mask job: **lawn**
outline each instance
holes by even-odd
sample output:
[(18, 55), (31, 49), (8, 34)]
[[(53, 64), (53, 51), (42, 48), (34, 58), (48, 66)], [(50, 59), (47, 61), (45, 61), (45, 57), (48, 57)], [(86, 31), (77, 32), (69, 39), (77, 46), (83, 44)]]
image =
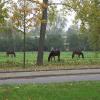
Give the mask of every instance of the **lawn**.
[(63, 83), (47, 84), (35, 84), (19, 85), (1, 85), (0, 88), (0, 100), (100, 100), (100, 81), (86, 81), (84, 82), (75, 82)]
[[(44, 55), (44, 66), (36, 66), (36, 64), (37, 52), (27, 52), (26, 55), (26, 69), (31, 69), (36, 70), (40, 69), (38, 70), (45, 69), (60, 69), (67, 68), (65, 69), (76, 68), (80, 68), (82, 65), (82, 68), (84, 64), (86, 66), (84, 67), (89, 67), (93, 65), (93, 68), (95, 64), (96, 67), (100, 67), (100, 66), (97, 65), (100, 65), (100, 51), (97, 56), (96, 56), (95, 52), (84, 52), (85, 58), (85, 59), (80, 58), (80, 59), (76, 56), (73, 60), (71, 57), (72, 53), (71, 55), (71, 52), (61, 52), (61, 60), (59, 63), (56, 59), (56, 61), (48, 62), (48, 52), (45, 52)], [(14, 57), (7, 57), (5, 52), (1, 52), (0, 55), (0, 69), (11, 69), (15, 68), (19, 69), (23, 67), (23, 53), (21, 52), (17, 52), (16, 55), (15, 59)]]

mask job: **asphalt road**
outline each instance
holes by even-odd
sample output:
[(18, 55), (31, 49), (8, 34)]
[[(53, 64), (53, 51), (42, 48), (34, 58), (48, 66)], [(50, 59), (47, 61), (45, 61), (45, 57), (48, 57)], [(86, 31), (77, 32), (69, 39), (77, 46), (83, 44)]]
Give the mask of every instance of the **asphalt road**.
[(82, 75), (79, 74), (77, 75), (71, 75), (57, 76), (52, 76), (38, 77), (23, 78), (19, 78), (15, 79), (17, 78), (13, 79), (10, 79), (0, 80), (0, 85), (3, 84), (21, 84), (36, 83), (55, 83), (66, 82), (81, 81), (89, 81), (100, 80), (100, 74), (80, 74)]

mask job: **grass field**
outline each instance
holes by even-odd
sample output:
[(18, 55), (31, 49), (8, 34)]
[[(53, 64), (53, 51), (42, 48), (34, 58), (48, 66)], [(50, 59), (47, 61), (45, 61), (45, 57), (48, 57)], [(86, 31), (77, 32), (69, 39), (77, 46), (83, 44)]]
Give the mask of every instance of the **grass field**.
[[(27, 52), (26, 55), (26, 69), (28, 68), (32, 68), (33, 70), (44, 69), (50, 69), (69, 68), (67, 69), (72, 68), (77, 68), (83, 66), (81, 65), (85, 65), (85, 67), (87, 67), (91, 65), (91, 68), (93, 64), (94, 65), (97, 67), (100, 67), (100, 66), (96, 66), (96, 65), (100, 65), (100, 52), (98, 52), (97, 56), (95, 52), (84, 52), (85, 58), (85, 59), (80, 58), (80, 59), (76, 56), (73, 60), (71, 57), (71, 52), (61, 52), (61, 60), (59, 63), (56, 59), (56, 61), (48, 62), (48, 52), (45, 52), (44, 55), (44, 66), (36, 66), (36, 64), (37, 52)], [(21, 52), (17, 52), (16, 55), (15, 59), (14, 57), (7, 57), (5, 52), (1, 52), (0, 55), (0, 69), (11, 69), (15, 68), (19, 69), (23, 67), (23, 53)]]
[(20, 85), (1, 85), (0, 88), (0, 100), (100, 100), (100, 81), (88, 81), (86, 82), (75, 82), (63, 83), (47, 84), (36, 84)]

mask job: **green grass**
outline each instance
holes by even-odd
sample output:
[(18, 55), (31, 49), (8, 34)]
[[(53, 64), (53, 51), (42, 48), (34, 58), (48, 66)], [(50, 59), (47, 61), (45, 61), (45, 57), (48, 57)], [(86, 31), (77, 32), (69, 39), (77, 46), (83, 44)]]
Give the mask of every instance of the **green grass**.
[(20, 85), (1, 85), (0, 88), (0, 100), (100, 100), (100, 81), (88, 81), (86, 82), (75, 82), (63, 83), (47, 84), (36, 84)]
[[(80, 59), (76, 56), (73, 60), (71, 57), (71, 52), (61, 52), (61, 60), (59, 63), (56, 59), (56, 61), (48, 62), (48, 52), (45, 52), (44, 55), (44, 66), (36, 66), (36, 64), (37, 52), (27, 52), (26, 55), (26, 69), (40, 70), (43, 69), (57, 69), (68, 68), (66, 69), (74, 68), (78, 68), (83, 67), (84, 64), (86, 68), (88, 65), (90, 68), (90, 65), (95, 65), (96, 67), (100, 67), (100, 66), (96, 66), (99, 65), (100, 65), (100, 53), (99, 51), (97, 57), (95, 52), (84, 52), (85, 58), (85, 59), (80, 58)], [(16, 58), (12, 57), (6, 57), (6, 53), (5, 52), (1, 52), (0, 55), (0, 69), (12, 69), (14, 68), (19, 69), (23, 67), (23, 53), (21, 52), (17, 52), (16, 54)]]

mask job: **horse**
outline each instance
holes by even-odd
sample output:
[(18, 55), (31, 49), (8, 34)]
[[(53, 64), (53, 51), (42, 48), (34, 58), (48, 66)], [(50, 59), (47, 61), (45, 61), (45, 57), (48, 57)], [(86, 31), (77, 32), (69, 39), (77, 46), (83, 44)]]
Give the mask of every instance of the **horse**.
[(72, 56), (72, 60), (76, 54), (77, 56), (78, 54), (79, 59), (81, 55), (83, 59), (84, 57), (84, 55), (82, 51), (80, 50), (75, 50), (74, 52), (73, 50)]
[(55, 61), (55, 56), (58, 56), (58, 61), (60, 61), (60, 50), (52, 50), (49, 54), (48, 58), (48, 62), (53, 60), (52, 59), (53, 57)]
[(16, 57), (16, 55), (14, 51), (7, 51), (6, 54), (9, 58), (9, 55)]

